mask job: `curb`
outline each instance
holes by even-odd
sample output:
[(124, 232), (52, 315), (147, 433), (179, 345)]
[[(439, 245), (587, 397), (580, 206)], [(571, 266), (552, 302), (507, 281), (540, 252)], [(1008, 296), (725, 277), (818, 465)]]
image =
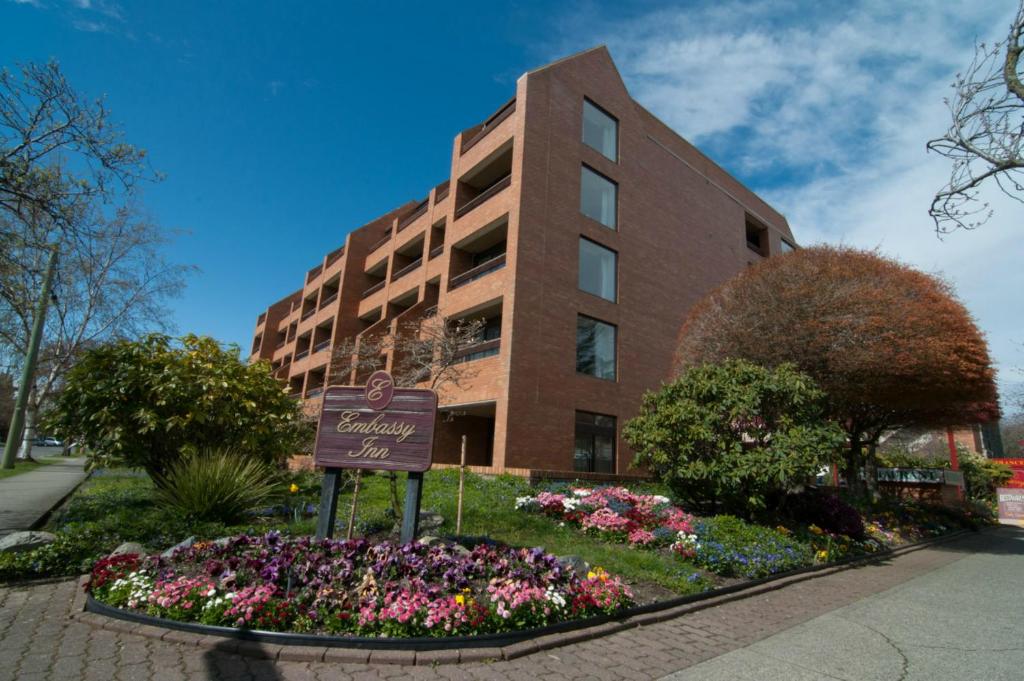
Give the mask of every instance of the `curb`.
[(310, 635), (302, 637), (274, 632), (261, 632), (178, 622), (167, 622), (154, 617), (132, 613), (98, 603), (84, 592), (90, 575), (82, 575), (72, 606), (72, 618), (97, 628), (119, 633), (136, 635), (202, 649), (262, 659), (301, 662), (330, 662), (363, 664), (432, 665), (511, 660), (534, 653), (601, 637), (625, 630), (648, 626), (691, 613), (778, 590), (790, 585), (893, 558), (958, 539), (975, 531), (959, 531), (870, 555), (853, 557), (837, 563), (809, 567), (688, 596), (634, 608), (617, 616), (570, 622), (579, 626), (566, 630), (549, 631), (555, 626), (518, 632), (520, 640), (497, 646), (505, 637), (490, 635), (497, 645), (487, 647), (488, 639), (476, 637), (476, 646), (454, 647), (455, 642), (443, 638), (389, 639), (364, 639)]

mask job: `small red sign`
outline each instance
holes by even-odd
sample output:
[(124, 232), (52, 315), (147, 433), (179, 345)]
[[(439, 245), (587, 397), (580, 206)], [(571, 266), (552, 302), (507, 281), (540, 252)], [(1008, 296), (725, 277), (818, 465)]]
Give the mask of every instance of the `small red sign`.
[(1010, 488), (1024, 489), (1024, 459), (1020, 458), (993, 458), (991, 461), (1004, 464), (1010, 467), (1013, 472), (1013, 477), (1008, 481), (1004, 483), (1004, 486)]
[(376, 410), (383, 410), (391, 403), (394, 393), (394, 382), (392, 377), (388, 372), (381, 370), (373, 373), (369, 378), (365, 387), (365, 398), (370, 407)]
[(330, 468), (352, 468), (395, 471), (424, 472), (431, 467), (434, 426), (437, 407), (437, 395), (431, 390), (394, 387), (390, 375), (378, 371), (388, 380), (375, 386), (355, 387), (329, 386), (324, 393), (314, 452), (314, 464)]

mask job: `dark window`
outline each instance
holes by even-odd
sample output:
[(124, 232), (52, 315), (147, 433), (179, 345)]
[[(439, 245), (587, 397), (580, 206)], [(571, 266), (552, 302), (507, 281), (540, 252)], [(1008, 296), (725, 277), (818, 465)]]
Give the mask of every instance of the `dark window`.
[(767, 254), (767, 246), (768, 236), (767, 229), (755, 221), (748, 217), (746, 221), (746, 241), (748, 248), (763, 256)]
[(472, 254), (472, 266), (476, 267), (496, 258), (506, 253), (506, 242), (502, 240), (502, 242), (478, 253)]
[(581, 290), (614, 302), (616, 301), (616, 271), (617, 253), (581, 236), (579, 244), (579, 264), (578, 285)]
[(575, 425), (574, 471), (586, 472), (615, 473), (616, 424), (616, 417), (577, 411)]
[(577, 329), (576, 368), (577, 372), (609, 380), (616, 380), (616, 326), (583, 315), (579, 315)]
[(618, 124), (617, 120), (589, 101), (585, 100), (583, 107), (583, 142), (599, 152), (612, 161), (617, 161), (617, 130)]
[(612, 181), (587, 167), (583, 166), (581, 172), (581, 197), (580, 210), (585, 215), (612, 229), (616, 229), (617, 195), (617, 185)]

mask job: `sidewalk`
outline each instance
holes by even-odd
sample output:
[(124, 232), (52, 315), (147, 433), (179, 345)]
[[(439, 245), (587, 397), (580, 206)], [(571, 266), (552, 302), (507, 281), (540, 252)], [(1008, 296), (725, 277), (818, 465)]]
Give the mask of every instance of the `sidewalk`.
[[(934, 623), (949, 630), (941, 637), (934, 632), (916, 644), (942, 646), (943, 661), (963, 654), (950, 645), (964, 636), (962, 627), (950, 626), (966, 601), (987, 590), (989, 600), (1011, 587), (1020, 592), (1024, 545), (1024, 530), (1002, 528), (971, 535), (871, 564), (794, 584), (778, 590), (727, 603), (664, 622), (505, 661), (408, 667), (393, 665), (289, 661), (285, 650), (277, 661), (233, 655), (230, 644), (216, 638), (214, 647), (196, 643), (195, 637), (168, 630), (162, 640), (92, 626), (70, 617), (78, 582), (72, 581), (0, 589), (0, 681), (43, 681), (131, 679), (152, 680), (352, 681), (370, 679), (561, 681), (568, 679), (655, 679), (692, 667), (694, 672), (681, 678), (705, 681), (704, 672), (721, 674), (722, 669), (695, 666), (904, 584), (917, 598), (895, 602), (913, 626), (922, 603), (945, 607), (946, 617)], [(963, 676), (964, 667), (948, 664), (949, 675), (931, 678), (1000, 678), (1000, 670), (1023, 661), (991, 648), (1003, 646), (1003, 639), (977, 652), (976, 674)], [(844, 639), (830, 639), (827, 649), (803, 650), (804, 655), (837, 662), (849, 658)], [(992, 626), (1001, 626), (1012, 636), (1017, 621), (1010, 612), (986, 612), (987, 602), (973, 611), (976, 617), (988, 617)], [(865, 677), (853, 675), (830, 676), (812, 671), (809, 676), (781, 678), (818, 678), (862, 681)], [(975, 584), (958, 598), (958, 575), (969, 573)], [(762, 679), (768, 675), (732, 675), (733, 668), (714, 678)], [(939, 582), (919, 579), (949, 566), (954, 572), (939, 572)], [(990, 586), (985, 574), (1005, 577)], [(873, 677), (884, 680), (900, 678), (898, 667), (895, 674)], [(998, 656), (995, 667), (985, 665), (986, 657)], [(884, 664), (900, 657), (890, 650)]]
[(65, 458), (31, 471), (0, 480), (0, 537), (16, 531), (31, 529), (41, 519), (85, 478), (84, 467), (86, 460), (83, 456), (76, 458)]

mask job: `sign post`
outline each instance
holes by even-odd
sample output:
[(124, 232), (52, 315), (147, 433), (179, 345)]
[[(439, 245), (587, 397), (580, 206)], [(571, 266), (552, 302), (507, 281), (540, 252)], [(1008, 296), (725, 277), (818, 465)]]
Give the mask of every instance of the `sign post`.
[(433, 436), (438, 397), (432, 390), (394, 387), (393, 379), (387, 372), (378, 371), (370, 376), (365, 387), (330, 386), (325, 389), (314, 451), (314, 464), (326, 468), (321, 494), (320, 511), (317, 527), (317, 538), (333, 537), (342, 469), (405, 471), (409, 474), (401, 536), (402, 543), (414, 540), (418, 526), (423, 473), (431, 467)]

